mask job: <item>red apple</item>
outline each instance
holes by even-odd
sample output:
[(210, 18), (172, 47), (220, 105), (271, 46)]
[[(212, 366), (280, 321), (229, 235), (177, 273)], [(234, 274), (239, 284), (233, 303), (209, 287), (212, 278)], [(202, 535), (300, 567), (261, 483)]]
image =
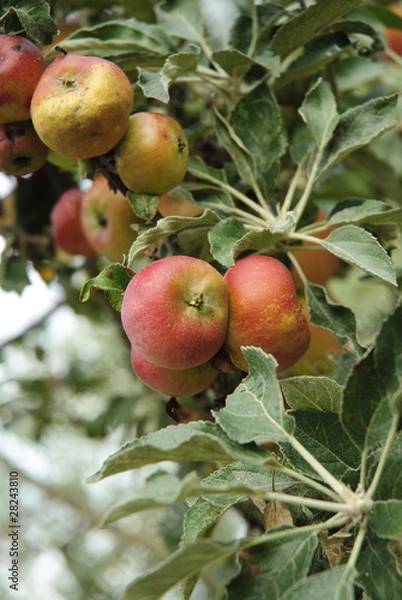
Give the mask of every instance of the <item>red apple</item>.
[[(401, 56), (402, 54), (402, 30), (393, 28), (385, 28), (385, 34), (389, 48), (397, 54)], [(399, 2), (393, 2), (386, 7), (391, 11), (397, 15), (397, 16), (402, 17), (402, 4)]]
[(290, 272), (283, 263), (273, 257), (262, 255), (251, 255), (238, 261), (234, 266), (229, 268), (224, 276), (229, 292), (229, 317), (225, 346), (233, 363), (243, 371), (248, 371), (249, 366), (241, 350), (241, 346), (255, 346), (274, 356), (278, 364), (278, 372), (286, 369), (299, 360), (307, 350), (310, 339), (309, 325), (298, 299), (293, 279)]
[(207, 262), (197, 258), (181, 255), (165, 257), (149, 264), (140, 270), (131, 280), (125, 291), (121, 311), (122, 323), (128, 338), (137, 351), (154, 364), (171, 369), (186, 369), (200, 365), (210, 360), (223, 344), (227, 328), (228, 300), (227, 288), (223, 277), (214, 267)]
[(130, 225), (143, 223), (133, 212), (124, 195), (119, 191), (112, 191), (104, 175), (98, 175), (89, 189), (84, 193), (81, 209), (81, 223), (84, 234), (90, 245), (100, 254), (112, 261), (122, 261), (123, 255), (127, 254), (138, 233)]
[(166, 192), (181, 183), (187, 170), (189, 155), (189, 150), (187, 138), (180, 124), (172, 118), (163, 114), (148, 112), (140, 112), (131, 115), (126, 133), (115, 149), (116, 170), (123, 183), (133, 192), (154, 195)]
[(11, 123), (0, 125), (0, 171), (9, 175), (20, 176), (32, 173), (44, 165), (48, 156), (48, 149), (43, 143), (37, 135), (31, 121), (29, 121)]
[(47, 67), (39, 81), (32, 98), (31, 107), (31, 114), (35, 129), (42, 140), (50, 149), (62, 155), (82, 159), (86, 159), (105, 154), (114, 148), (126, 131), (133, 104), (133, 92), (131, 84), (124, 72), (115, 64), (103, 58), (70, 54), (66, 54), (57, 58)]
[(78, 188), (70, 188), (63, 193), (53, 207), (50, 217), (52, 226), (54, 239), (56, 246), (65, 252), (72, 255), (95, 256), (97, 253), (89, 243), (83, 232), (81, 222), (81, 208), (84, 192)]
[(31, 99), (38, 82), (47, 65), (45, 58), (39, 49), (30, 41), (24, 37), (8, 35), (0, 35), (0, 124), (29, 120)]
[(173, 216), (189, 216), (187, 217), (197, 216), (203, 213), (203, 210), (192, 202), (188, 200), (178, 198), (173, 196), (168, 193), (159, 194), (158, 212), (164, 217)]
[(132, 346), (131, 357), (133, 368), (138, 377), (150, 388), (168, 396), (180, 397), (181, 396), (191, 396), (199, 393), (205, 390), (214, 381), (218, 374), (211, 364), (207, 362), (197, 366), (186, 369), (170, 369), (153, 364), (139, 353), (134, 346)]

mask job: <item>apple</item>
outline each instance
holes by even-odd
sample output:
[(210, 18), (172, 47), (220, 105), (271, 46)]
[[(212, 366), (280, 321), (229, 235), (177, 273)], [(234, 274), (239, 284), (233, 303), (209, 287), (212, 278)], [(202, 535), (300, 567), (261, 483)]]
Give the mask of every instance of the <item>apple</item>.
[(116, 64), (103, 58), (70, 54), (63, 54), (52, 62), (43, 73), (34, 92), (31, 103), (31, 117), (35, 128), (39, 136), (50, 149), (62, 155), (80, 159), (88, 159), (108, 153), (118, 143), (125, 133), (133, 106), (133, 90), (130, 82), (125, 74)]
[(229, 313), (227, 334), (224, 345), (233, 363), (241, 370), (248, 371), (249, 366), (241, 350), (242, 346), (256, 346), (273, 355), (278, 364), (277, 370), (282, 371), (288, 368), (302, 357), (309, 345), (310, 333), (308, 321), (299, 302), (291, 273), (283, 263), (273, 257), (262, 255), (251, 255), (241, 259), (226, 271), (224, 276), (229, 292)]
[(139, 112), (130, 116), (128, 128), (124, 136), (115, 149), (115, 159), (116, 171), (127, 188), (133, 192), (154, 195), (158, 195), (168, 191), (182, 182), (187, 169), (189, 158), (189, 148), (186, 136), (180, 124), (174, 119), (166, 115), (150, 112)]
[[(385, 28), (385, 35), (389, 48), (393, 51), (400, 56), (402, 55), (402, 30), (394, 28)], [(399, 2), (393, 2), (387, 6), (388, 10), (396, 14), (397, 16), (402, 17), (402, 4)]]
[(54, 240), (57, 247), (67, 253), (72, 255), (95, 256), (97, 253), (89, 243), (83, 232), (81, 222), (81, 208), (84, 192), (79, 187), (68, 189), (61, 195), (53, 207), (50, 216)]
[(123, 193), (119, 191), (113, 191), (109, 186), (107, 179), (100, 173), (95, 178), (90, 188), (84, 192), (81, 208), (81, 225), (85, 236), (90, 245), (100, 254), (112, 261), (122, 261), (123, 255), (127, 254), (138, 233), (131, 225), (143, 223), (134, 213)]
[(0, 124), (10, 123), (29, 120), (31, 99), (38, 82), (47, 65), (45, 58), (39, 49), (27, 38), (3, 34), (0, 38)]
[(197, 216), (203, 213), (203, 210), (192, 202), (188, 200), (177, 198), (166, 192), (159, 195), (159, 201), (157, 209), (163, 217), (174, 216), (186, 216), (190, 217)]
[(138, 377), (150, 388), (165, 395), (177, 397), (184, 396), (191, 396), (200, 393), (210, 386), (219, 373), (208, 362), (186, 369), (170, 369), (156, 365), (151, 362), (141, 355), (133, 345), (131, 352), (131, 359), (133, 368)]
[(39, 138), (30, 120), (27, 121), (3, 124), (0, 125), (0, 171), (8, 175), (21, 176), (34, 172), (44, 165), (48, 156), (48, 149)]
[[(327, 250), (322, 248), (311, 250), (307, 249), (303, 249), (303, 246), (310, 245), (303, 242), (301, 249), (291, 251), (297, 260), (308, 282), (315, 284), (324, 286), (330, 278), (336, 274), (340, 267), (342, 262), (340, 258), (336, 256)], [(291, 270), (295, 283), (297, 289), (300, 290), (304, 287), (303, 283), (295, 268), (292, 266)], [(325, 239), (333, 229), (324, 230), (313, 235), (320, 239)], [(320, 211), (318, 216), (315, 222), (325, 221), (326, 215), (324, 211)]]
[(228, 311), (228, 296), (227, 287), (223, 277), (212, 265), (202, 259), (181, 255), (176, 255), (159, 259), (147, 265), (135, 274), (126, 288), (121, 309), (121, 317), (123, 326), (128, 338), (137, 351), (154, 364), (171, 369), (186, 369), (200, 365), (208, 361), (216, 354), (223, 343), (226, 334)]

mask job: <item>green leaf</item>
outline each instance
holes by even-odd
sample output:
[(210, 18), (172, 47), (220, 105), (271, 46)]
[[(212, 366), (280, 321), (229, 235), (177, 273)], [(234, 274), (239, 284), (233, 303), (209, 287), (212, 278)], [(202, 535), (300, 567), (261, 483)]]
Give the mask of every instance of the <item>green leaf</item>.
[(252, 58), (236, 49), (225, 49), (223, 50), (219, 50), (213, 53), (213, 59), (218, 64), (229, 74), (232, 79), (243, 79), (252, 66), (257, 65), (263, 68), (274, 75), (279, 75), (279, 61), (278, 57), (268, 50), (261, 54)]
[(228, 217), (215, 225), (209, 232), (208, 236), (212, 255), (218, 262), (227, 267), (232, 266), (235, 262), (233, 254), (233, 247), (236, 242), (245, 235), (246, 231), (242, 223), (237, 219), (233, 217)]
[(390, 404), (392, 410), (401, 411), (402, 371), (402, 342), (400, 333), (402, 330), (402, 304), (399, 303), (394, 312), (384, 323), (377, 337), (374, 353), (376, 366), (377, 369), (385, 386), (386, 391)]
[(139, 234), (130, 249), (128, 256), (128, 265), (131, 265), (147, 251), (150, 246), (164, 239), (165, 237), (173, 235), (187, 228), (208, 225), (214, 226), (220, 220), (215, 212), (207, 209), (200, 216), (192, 217), (185, 217), (175, 216), (163, 218), (157, 221), (156, 225)]
[(154, 464), (162, 461), (187, 462), (214, 462), (219, 461), (230, 462), (239, 460), (247, 464), (261, 465), (271, 460), (269, 452), (258, 448), (253, 444), (246, 446), (241, 446), (230, 439), (216, 423), (197, 421), (186, 424), (172, 425), (129, 442), (123, 446), (106, 460), (100, 470), (88, 479), (88, 483), (93, 483), (111, 475), (140, 467), (149, 464)]
[(145, 221), (151, 220), (155, 215), (157, 211), (157, 207), (159, 203), (159, 196), (155, 195), (139, 194), (133, 193), (135, 192), (127, 191), (126, 196), (127, 200), (134, 212), (137, 216)]
[(53, 36), (58, 33), (58, 28), (50, 13), (50, 8), (49, 3), (43, 0), (37, 0), (34, 5), (31, 0), (10, 0), (2, 6), (5, 13), (9, 13), (4, 21), (5, 33), (11, 35), (21, 34), (24, 30), (28, 37), (37, 43), (45, 45), (51, 44), (53, 40)]
[(232, 255), (235, 260), (240, 254), (246, 251), (263, 251), (267, 252), (269, 249), (274, 247), (279, 241), (283, 239), (283, 232), (274, 233), (269, 229), (263, 229), (259, 231), (250, 231), (234, 243), (232, 249)]
[(385, 501), (375, 501), (369, 516), (369, 526), (378, 536), (382, 538), (398, 540), (402, 539), (402, 500), (389, 500)]
[(318, 285), (308, 283), (305, 287), (306, 298), (308, 304), (310, 321), (315, 325), (326, 329), (336, 336), (339, 341), (354, 355), (358, 357), (362, 354), (364, 350), (360, 345), (356, 337), (356, 321), (354, 313), (348, 308), (339, 304), (336, 304), (330, 300), (324, 288)]
[(337, 110), (337, 104), (328, 82), (320, 79), (310, 88), (299, 111), (309, 130), (313, 136), (319, 148), (323, 148), (330, 139), (337, 124), (340, 117)]
[(317, 175), (317, 180), (339, 161), (351, 152), (366, 145), (383, 133), (396, 125), (396, 107), (398, 96), (394, 94), (389, 96), (373, 98), (363, 104), (351, 108), (342, 114), (330, 140), (325, 148), (322, 160)]
[(356, 266), (388, 283), (397, 286), (395, 271), (389, 256), (373, 235), (363, 228), (352, 225), (346, 225), (331, 232), (325, 239), (320, 241), (320, 245), (328, 250), (348, 263)]
[(376, 369), (373, 352), (371, 352), (354, 367), (346, 384), (342, 409), (342, 422), (343, 426), (353, 442), (358, 448), (369, 450), (386, 439), (389, 430), (392, 417), (384, 385)]
[(315, 534), (303, 533), (290, 540), (270, 543), (268, 547), (258, 546), (250, 549), (246, 558), (241, 560), (241, 572), (236, 578), (232, 580), (227, 589), (228, 600), (280, 600), (285, 592), (298, 581), (307, 576), (310, 565), (317, 547), (317, 538)]
[(372, 600), (398, 599), (402, 597), (402, 577), (396, 566), (396, 556), (392, 552), (392, 548), (391, 543), (381, 539), (372, 534), (366, 537), (366, 541), (357, 563), (358, 575), (356, 583), (363, 588), (367, 596)]
[(355, 596), (354, 591), (354, 582), (356, 575), (356, 571), (346, 566), (338, 566), (337, 568), (312, 575), (299, 581), (289, 589), (281, 596), (281, 600), (299, 600), (306, 597), (310, 600), (337, 600), (354, 600)]
[(361, 4), (361, 0), (321, 0), (317, 4), (311, 5), (306, 9), (280, 27), (272, 40), (270, 48), (274, 53), (279, 55), (283, 59), (298, 48), (302, 47), (323, 31), (334, 21)]
[[(388, 456), (382, 473), (380, 482), (377, 488), (374, 496), (376, 500), (384, 500), (395, 499), (402, 500), (402, 472), (401, 468), (402, 454), (402, 450), (398, 449), (399, 450), (392, 450)], [(378, 459), (375, 460), (374, 468), (376, 468), (378, 463)]]
[(155, 11), (159, 25), (171, 36), (175, 36), (192, 42), (202, 43), (204, 35), (203, 26), (204, 21), (199, 2), (196, 0), (171, 0), (160, 3), (155, 7)]
[(188, 509), (185, 514), (183, 525), (182, 543), (186, 545), (202, 537), (206, 536), (209, 531), (216, 523), (219, 519), (227, 510), (227, 506), (215, 506), (208, 502), (204, 501), (200, 501)]
[(373, 225), (378, 224), (402, 222), (402, 208), (394, 208), (381, 201), (375, 200), (367, 200), (359, 198), (351, 198), (338, 203), (327, 219), (327, 223), (329, 227), (334, 225), (359, 224)]
[(331, 378), (323, 376), (296, 376), (284, 379), (281, 379), (280, 383), (284, 393), (287, 402), (291, 408), (301, 410), (307, 410), (328, 411), (337, 413), (340, 411), (343, 393), (343, 387)]
[(84, 302), (88, 301), (91, 295), (94, 290), (100, 290), (104, 291), (111, 305), (116, 311), (120, 311), (124, 293), (128, 284), (134, 275), (134, 271), (118, 263), (114, 263), (105, 268), (96, 276), (86, 281), (81, 290), (80, 295), (80, 301)]
[[(296, 425), (294, 436), (330, 473), (340, 480), (354, 479), (361, 462), (361, 454), (345, 432), (336, 413), (305, 410), (289, 411), (295, 421)], [(316, 474), (313, 468), (288, 444), (281, 444), (281, 449), (290, 464), (296, 469), (314, 477)]]
[(219, 186), (228, 184), (226, 174), (224, 170), (216, 169), (205, 164), (200, 157), (191, 157), (188, 166), (188, 172), (199, 179), (204, 180)]
[(250, 366), (250, 371), (246, 378), (242, 381), (233, 393), (227, 397), (226, 406), (219, 411), (213, 411), (216, 420), (230, 438), (242, 444), (254, 441), (258, 443), (273, 441), (287, 440), (293, 431), (294, 425), (294, 420), (284, 412), (282, 395), (276, 375), (276, 361), (272, 356), (265, 353), (259, 348), (251, 347), (245, 347), (242, 352)]
[(208, 540), (200, 540), (182, 547), (174, 553), (160, 566), (146, 575), (135, 580), (125, 591), (122, 600), (158, 600), (167, 592), (181, 582), (200, 573), (203, 568), (216, 562), (226, 560), (236, 555), (246, 542), (242, 541), (234, 541), (230, 544), (226, 544)]

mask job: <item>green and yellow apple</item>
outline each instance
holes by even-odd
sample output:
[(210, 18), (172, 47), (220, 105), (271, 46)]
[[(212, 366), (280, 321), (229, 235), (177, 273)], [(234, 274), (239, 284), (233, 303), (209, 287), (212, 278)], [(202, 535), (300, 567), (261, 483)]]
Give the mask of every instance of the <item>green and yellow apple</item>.
[(126, 288), (122, 304), (121, 315), (122, 323), (128, 338), (137, 351), (154, 364), (170, 369), (187, 369), (207, 362), (216, 354), (223, 343), (226, 334), (228, 311), (228, 295), (226, 283), (222, 275), (208, 262), (189, 256), (177, 255), (159, 259), (149, 264), (136, 273)]
[(0, 124), (10, 123), (29, 120), (31, 99), (40, 78), (47, 66), (47, 62), (39, 49), (28, 38), (2, 34), (0, 40)]
[(107, 180), (104, 176), (99, 174), (94, 180), (90, 188), (84, 192), (81, 208), (81, 223), (84, 234), (91, 246), (96, 250), (98, 254), (103, 255), (112, 261), (122, 261), (123, 255), (127, 254), (138, 233), (131, 225), (143, 222), (135, 215), (126, 198), (120, 191), (114, 191), (110, 188)]
[(52, 62), (46, 69), (39, 80), (31, 101), (31, 117), (35, 128), (39, 136), (50, 149), (62, 155), (80, 159), (87, 159), (108, 153), (120, 141), (126, 131), (133, 106), (133, 91), (130, 81), (120, 67), (110, 61), (103, 58), (73, 54), (63, 54)]
[(116, 146), (115, 153), (116, 170), (122, 181), (128, 189), (136, 193), (156, 195), (166, 192), (181, 183), (186, 173), (189, 159), (189, 148), (187, 138), (180, 124), (174, 119), (166, 115), (150, 112), (139, 112), (130, 116), (128, 128), (121, 142)]
[(241, 349), (244, 346), (255, 346), (274, 356), (278, 364), (278, 372), (286, 369), (298, 361), (307, 350), (310, 340), (310, 333), (308, 321), (299, 302), (291, 273), (283, 263), (273, 257), (262, 255), (251, 255), (239, 260), (234, 266), (229, 268), (224, 276), (229, 292), (229, 313), (227, 334), (224, 345), (233, 363), (241, 370), (248, 371), (249, 367)]
[(81, 207), (84, 193), (83, 190), (77, 187), (68, 189), (61, 195), (53, 207), (50, 217), (52, 228), (53, 236), (56, 247), (71, 255), (94, 256), (98, 253), (95, 250), (89, 243), (83, 232), (81, 222)]
[(132, 345), (131, 354), (131, 359), (133, 368), (139, 379), (149, 387), (154, 390), (159, 392), (164, 395), (177, 397), (184, 396), (191, 396), (200, 393), (210, 386), (217, 377), (218, 373), (209, 362), (186, 369), (170, 369), (156, 365), (145, 358)]
[(8, 175), (21, 176), (33, 173), (44, 165), (48, 156), (48, 149), (39, 138), (30, 120), (25, 121), (5, 124), (0, 125), (0, 171)]

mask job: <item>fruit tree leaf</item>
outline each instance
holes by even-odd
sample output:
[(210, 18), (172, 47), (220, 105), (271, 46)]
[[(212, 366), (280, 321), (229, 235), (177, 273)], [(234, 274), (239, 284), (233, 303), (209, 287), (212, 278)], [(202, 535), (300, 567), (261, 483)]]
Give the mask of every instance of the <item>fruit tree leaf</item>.
[(84, 302), (89, 300), (92, 292), (98, 289), (104, 291), (111, 305), (116, 311), (120, 311), (124, 293), (128, 284), (132, 278), (134, 274), (132, 270), (118, 263), (114, 263), (105, 268), (96, 276), (86, 281), (81, 290), (80, 295), (80, 301)]
[(372, 234), (363, 228), (352, 225), (345, 225), (331, 232), (325, 239), (320, 241), (320, 245), (328, 250), (348, 263), (359, 267), (363, 270), (393, 285), (397, 285), (395, 272), (390, 257)]
[(369, 516), (369, 526), (378, 536), (382, 538), (399, 540), (402, 539), (402, 500), (388, 500), (386, 501), (375, 501)]
[(331, 378), (323, 376), (297, 376), (284, 379), (280, 381), (287, 402), (291, 408), (301, 410), (312, 410), (336, 412), (340, 412), (343, 392), (343, 387)]
[(358, 575), (356, 583), (363, 588), (370, 600), (384, 600), (385, 598), (394, 599), (402, 598), (402, 576), (400, 571), (398, 571), (396, 562), (397, 554), (393, 555), (391, 542), (381, 539), (372, 534), (366, 537), (366, 541), (357, 563)]
[(151, 220), (155, 215), (157, 211), (157, 207), (159, 203), (159, 196), (155, 195), (139, 194), (129, 191), (127, 191), (126, 196), (127, 200), (136, 216), (140, 218), (145, 221)]
[(182, 540), (183, 544), (188, 544), (200, 538), (205, 536), (208, 532), (216, 523), (228, 508), (225, 506), (214, 506), (208, 502), (204, 501), (199, 501), (188, 509), (185, 514), (183, 524), (183, 529)]
[(139, 578), (129, 585), (121, 600), (158, 600), (168, 591), (181, 582), (193, 576), (197, 576), (203, 568), (216, 562), (226, 560), (236, 555), (247, 542), (240, 540), (226, 544), (209, 540), (199, 540), (182, 547), (175, 552), (157, 568), (144, 576)]
[(242, 446), (231, 440), (219, 426), (209, 422), (195, 421), (187, 424), (171, 425), (125, 444), (114, 454), (107, 458), (100, 470), (89, 478), (87, 482), (92, 483), (114, 474), (133, 469), (149, 464), (154, 464), (162, 461), (187, 462), (193, 461), (198, 462), (218, 461), (229, 462), (240, 460), (246, 463), (261, 465), (270, 460), (270, 453), (252, 444), (248, 446)]
[(377, 338), (374, 352), (376, 367), (386, 388), (386, 392), (392, 408), (400, 412), (401, 408), (402, 372), (402, 342), (400, 333), (402, 329), (402, 304), (399, 303), (394, 312), (386, 321), (382, 326)]
[(261, 66), (266, 70), (276, 75), (279, 75), (279, 62), (278, 57), (271, 52), (267, 51), (260, 55), (252, 58), (236, 49), (226, 49), (222, 50), (219, 50), (213, 53), (213, 60), (217, 63), (234, 79), (242, 79), (252, 66), (256, 65)]
[(176, 36), (194, 42), (202, 42), (204, 33), (203, 28), (204, 19), (201, 11), (200, 4), (197, 0), (171, 0), (168, 2), (166, 1), (159, 4), (155, 7), (155, 11), (159, 25), (171, 36)]
[(306, 597), (310, 600), (321, 600), (325, 597), (325, 600), (352, 600), (355, 598), (354, 589), (354, 582), (356, 575), (356, 570), (344, 566), (339, 566), (331, 570), (326, 570), (320, 573), (312, 575), (298, 582), (290, 588), (281, 596), (281, 600), (299, 600)]
[[(351, 441), (341, 425), (339, 417), (336, 413), (305, 410), (297, 410), (290, 413), (295, 420), (296, 425), (294, 436), (331, 473), (340, 480), (354, 476), (359, 468), (361, 460), (361, 453)], [(280, 443), (281, 449), (289, 462), (294, 468), (315, 477), (315, 471), (290, 445)]]
[(191, 157), (188, 166), (188, 172), (199, 179), (207, 181), (214, 184), (218, 186), (227, 185), (227, 180), (225, 171), (223, 170), (216, 169), (207, 165), (202, 161), (200, 157)]
[(392, 208), (382, 201), (374, 200), (367, 200), (359, 198), (351, 198), (338, 203), (327, 219), (328, 226), (336, 225), (357, 224), (379, 224), (400, 222), (402, 219), (402, 208)]
[(358, 357), (362, 354), (364, 350), (359, 343), (356, 337), (356, 321), (354, 313), (347, 307), (332, 302), (327, 295), (326, 290), (321, 286), (309, 283), (305, 287), (306, 298), (307, 300), (310, 320), (312, 324), (328, 330), (339, 339), (352, 354)]
[(370, 100), (361, 105), (350, 108), (342, 114), (337, 125), (333, 131), (333, 135), (325, 147), (323, 156), (317, 176), (319, 178), (340, 160), (349, 153), (366, 145), (383, 133), (395, 126), (396, 120), (396, 104), (398, 98), (396, 94), (385, 97), (378, 97)]
[[(402, 500), (402, 471), (400, 467), (402, 459), (402, 450), (400, 449), (391, 451), (387, 459), (382, 473), (380, 482), (376, 490), (375, 495), (375, 500), (384, 500), (395, 499)], [(376, 468), (377, 464), (377, 460), (374, 466)]]
[(219, 411), (213, 411), (215, 418), (230, 438), (240, 443), (247, 443), (253, 441), (260, 443), (272, 441), (287, 440), (294, 427), (293, 419), (284, 412), (282, 395), (276, 375), (276, 361), (272, 356), (268, 355), (259, 348), (251, 347), (244, 347), (243, 353), (250, 367), (250, 371), (246, 378), (242, 381), (233, 393), (227, 397), (226, 406)]
[(234, 265), (233, 247), (235, 243), (245, 235), (246, 230), (242, 223), (237, 219), (233, 217), (229, 217), (221, 221), (211, 228), (208, 235), (212, 256), (221, 264), (227, 267)]
[(49, 3), (43, 0), (38, 0), (34, 3), (30, 0), (10, 0), (3, 4), (3, 9), (6, 15), (4, 21), (5, 33), (11, 35), (21, 34), (24, 30), (28, 37), (37, 43), (45, 45), (51, 44), (53, 40), (53, 36), (58, 33), (58, 28), (50, 13), (50, 8)]
[(270, 48), (274, 53), (279, 55), (283, 59), (298, 48), (306, 44), (320, 33), (324, 31), (332, 22), (361, 4), (362, 0), (322, 0), (315, 4), (310, 6), (299, 14), (284, 24), (277, 32), (272, 40)]
[(269, 547), (259, 546), (250, 549), (245, 557), (240, 559), (241, 571), (239, 575), (231, 581), (227, 589), (228, 600), (242, 600), (246, 599), (255, 600), (280, 600), (285, 592), (298, 581), (303, 579), (307, 576), (310, 565), (317, 547), (317, 538), (315, 534), (302, 533), (290, 540), (275, 542), (271, 542)]
[(128, 265), (131, 265), (148, 250), (150, 246), (164, 239), (165, 237), (170, 236), (190, 227), (210, 225), (215, 225), (220, 219), (214, 211), (207, 209), (200, 216), (192, 217), (182, 217), (178, 216), (166, 217), (158, 220), (156, 226), (150, 228), (139, 234), (132, 245), (128, 254)]
[(343, 426), (353, 442), (359, 448), (369, 450), (380, 442), (386, 440), (392, 418), (385, 387), (376, 369), (373, 352), (370, 352), (365, 358), (355, 365), (346, 384), (342, 409), (342, 422)]
[(331, 137), (334, 130), (340, 118), (337, 109), (336, 100), (327, 81), (320, 79), (311, 87), (307, 94), (299, 111), (308, 128), (313, 136), (319, 148), (324, 147)]

